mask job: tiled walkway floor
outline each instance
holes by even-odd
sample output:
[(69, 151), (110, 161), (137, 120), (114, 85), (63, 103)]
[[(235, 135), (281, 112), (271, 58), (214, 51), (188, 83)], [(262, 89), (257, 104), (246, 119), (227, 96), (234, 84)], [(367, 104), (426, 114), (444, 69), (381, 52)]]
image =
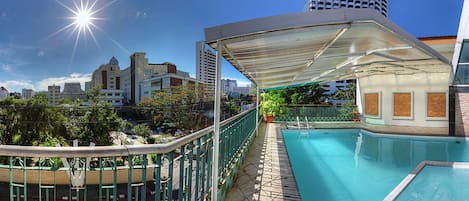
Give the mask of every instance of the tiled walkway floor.
[(260, 127), (259, 134), (251, 147), (246, 159), (241, 168), (235, 183), (227, 196), (227, 201), (231, 201), (272, 200), (276, 201), (287, 200), (291, 201), (296, 200), (301, 200), (291, 168), (285, 146), (283, 142), (283, 138), (279, 131), (277, 135), (276, 129), (281, 127), (279, 124), (267, 124), (263, 123)]

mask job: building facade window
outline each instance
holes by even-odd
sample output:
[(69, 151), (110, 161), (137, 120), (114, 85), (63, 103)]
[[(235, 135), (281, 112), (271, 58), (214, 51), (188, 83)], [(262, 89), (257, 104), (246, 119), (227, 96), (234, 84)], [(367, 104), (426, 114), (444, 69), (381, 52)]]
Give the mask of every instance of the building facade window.
[(363, 96), (365, 96), (364, 101), (365, 99), (365, 115), (374, 117), (378, 117), (380, 113), (379, 112), (380, 104), (379, 97), (379, 93), (367, 93)]
[(398, 119), (411, 119), (413, 116), (413, 94), (410, 92), (397, 92), (393, 93), (393, 118)]
[(447, 118), (447, 96), (446, 92), (428, 92), (427, 95), (427, 99), (426, 103), (427, 109), (426, 107), (427, 115), (427, 119), (431, 119), (430, 120), (434, 119), (438, 120)]

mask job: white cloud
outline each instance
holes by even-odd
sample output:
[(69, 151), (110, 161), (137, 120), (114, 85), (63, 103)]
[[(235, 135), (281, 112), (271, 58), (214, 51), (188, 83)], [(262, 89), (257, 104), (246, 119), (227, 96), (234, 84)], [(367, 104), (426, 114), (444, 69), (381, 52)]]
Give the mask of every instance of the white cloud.
[(236, 80), (238, 88), (239, 87), (244, 87), (251, 86), (251, 81), (246, 79), (242, 79), (229, 77), (222, 77), (222, 79), (225, 79)]
[(47, 78), (42, 80), (37, 83), (37, 90), (42, 91), (46, 91), (48, 87), (49, 86), (56, 84), (54, 85), (60, 85), (62, 91), (65, 82), (79, 82), (84, 89), (85, 82), (92, 80), (91, 79), (91, 74), (89, 74), (71, 73), (70, 75), (61, 77), (53, 77)]
[(11, 72), (13, 69), (12, 65), (8, 64), (3, 64), (2, 67), (3, 71), (7, 72)]
[(27, 80), (9, 80), (7, 81), (2, 81), (0, 82), (0, 86), (4, 86), (6, 88), (10, 91), (22, 92), (21, 91), (21, 89), (24, 88), (34, 89), (34, 87), (31, 81)]
[(147, 13), (144, 11), (137, 11), (135, 17), (136, 15), (137, 20), (138, 18), (145, 19), (147, 17)]

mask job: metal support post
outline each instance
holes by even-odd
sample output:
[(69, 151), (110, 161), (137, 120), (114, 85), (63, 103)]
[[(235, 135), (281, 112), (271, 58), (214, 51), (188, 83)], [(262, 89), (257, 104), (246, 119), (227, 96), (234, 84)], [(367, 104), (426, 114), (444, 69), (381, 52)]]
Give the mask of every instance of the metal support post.
[(216, 67), (215, 95), (214, 100), (214, 128), (213, 143), (213, 147), (212, 180), (212, 201), (218, 201), (217, 197), (218, 191), (218, 174), (219, 152), (219, 146), (220, 126), (221, 92), (221, 70), (222, 44), (220, 40), (217, 43)]

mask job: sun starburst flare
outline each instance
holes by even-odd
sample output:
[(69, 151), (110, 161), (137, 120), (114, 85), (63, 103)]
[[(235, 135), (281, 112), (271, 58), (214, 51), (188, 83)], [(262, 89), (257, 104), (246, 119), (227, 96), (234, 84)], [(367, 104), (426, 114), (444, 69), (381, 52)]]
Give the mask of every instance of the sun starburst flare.
[[(73, 62), (78, 44), (79, 41), (82, 36), (86, 39), (87, 35), (91, 36), (98, 49), (102, 49), (101, 48), (95, 36), (94, 31), (97, 30), (104, 33), (114, 44), (115, 40), (109, 37), (109, 35), (102, 29), (94, 23), (99, 20), (103, 20), (105, 19), (96, 16), (104, 9), (108, 7), (118, 0), (114, 0), (109, 2), (98, 8), (96, 5), (99, 0), (72, 0), (74, 6), (69, 6), (58, 0), (55, 1), (70, 12), (71, 16), (65, 18), (71, 20), (71, 22), (65, 26), (61, 28), (55, 32), (49, 35), (48, 39), (49, 38), (58, 34), (62, 32), (69, 31), (72, 33), (76, 33), (70, 64)], [(120, 45), (119, 43), (119, 48), (121, 48)]]

